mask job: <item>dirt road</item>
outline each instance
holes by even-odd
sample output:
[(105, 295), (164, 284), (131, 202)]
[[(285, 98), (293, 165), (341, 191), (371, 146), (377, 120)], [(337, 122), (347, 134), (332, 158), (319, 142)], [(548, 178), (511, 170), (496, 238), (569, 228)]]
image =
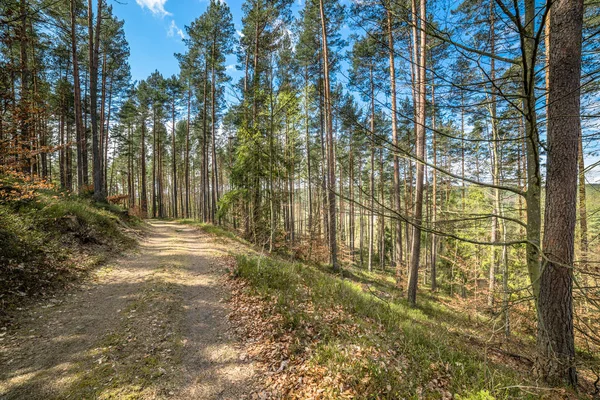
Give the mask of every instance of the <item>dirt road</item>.
[(150, 222), (151, 229), (136, 254), (118, 260), (98, 271), (94, 279), (81, 290), (22, 311), (17, 330), (0, 330), (0, 399), (150, 399), (161, 398), (184, 399), (242, 399), (250, 393), (255, 374), (254, 365), (245, 359), (235, 340), (228, 335), (226, 290), (222, 282), (229, 247), (234, 246), (232, 242), (213, 237), (192, 227), (164, 221)]

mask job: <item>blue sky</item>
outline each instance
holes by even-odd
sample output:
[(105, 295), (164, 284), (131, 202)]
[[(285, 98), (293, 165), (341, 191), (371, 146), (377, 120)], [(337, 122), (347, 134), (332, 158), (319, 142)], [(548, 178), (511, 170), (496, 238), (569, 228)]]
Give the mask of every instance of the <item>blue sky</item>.
[[(113, 11), (121, 19), (125, 20), (125, 34), (130, 46), (131, 54), (129, 61), (131, 65), (132, 80), (143, 80), (156, 69), (166, 77), (179, 73), (178, 63), (173, 54), (178, 52), (182, 53), (187, 51), (181, 37), (185, 35), (184, 26), (188, 25), (205, 11), (208, 5), (208, 0), (129, 0), (125, 2), (112, 1)], [(242, 14), (241, 8), (242, 0), (228, 0), (227, 2), (231, 9), (236, 29), (240, 31)], [(233, 65), (236, 60), (235, 56), (230, 56), (227, 61), (229, 65)], [(233, 69), (229, 68), (230, 73), (236, 73)]]

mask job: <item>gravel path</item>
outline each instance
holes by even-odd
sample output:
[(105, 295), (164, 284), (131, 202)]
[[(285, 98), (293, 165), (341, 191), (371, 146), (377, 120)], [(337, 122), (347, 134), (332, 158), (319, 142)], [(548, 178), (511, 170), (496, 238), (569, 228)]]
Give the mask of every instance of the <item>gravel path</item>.
[(229, 250), (238, 244), (221, 238), (215, 238), (192, 227), (164, 221), (151, 221), (149, 233), (136, 254), (118, 260), (98, 271), (94, 279), (80, 291), (63, 296), (23, 311), (16, 330), (0, 330), (0, 399), (105, 399), (136, 398), (149, 399), (162, 398), (185, 399), (242, 399), (252, 392), (255, 370), (252, 362), (246, 360), (235, 339), (228, 335), (227, 304), (224, 300), (228, 294), (223, 281)]

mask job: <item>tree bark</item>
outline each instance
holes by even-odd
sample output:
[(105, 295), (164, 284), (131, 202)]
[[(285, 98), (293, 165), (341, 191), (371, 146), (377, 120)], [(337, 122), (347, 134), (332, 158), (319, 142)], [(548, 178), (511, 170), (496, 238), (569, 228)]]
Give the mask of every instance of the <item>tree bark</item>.
[(540, 288), (538, 302), (538, 357), (536, 361), (538, 372), (551, 384), (568, 384), (576, 387), (577, 376), (574, 364), (575, 350), (573, 328), (573, 300), (572, 296), (574, 245), (576, 213), (578, 160), (579, 139), (581, 134), (580, 113), (580, 88), (583, 6), (583, 0), (558, 0), (553, 4), (550, 37), (548, 124), (548, 141), (545, 216), (543, 250), (544, 259), (540, 279)]
[(176, 148), (175, 125), (176, 121), (175, 108), (175, 94), (173, 94), (172, 103), (172, 172), (173, 194), (172, 192), (173, 200), (173, 214), (174, 218), (178, 218), (178, 213), (177, 200), (178, 202), (177, 193), (177, 161), (176, 154), (177, 156)]
[(541, 178), (539, 154), (540, 144), (536, 113), (535, 85), (535, 40), (534, 36), (535, 14), (535, 0), (525, 0), (525, 37), (524, 41), (522, 77), (524, 105), (523, 113), (525, 118), (527, 189), (526, 196), (526, 213), (527, 219), (526, 236), (527, 240), (526, 251), (527, 265), (534, 296), (537, 299), (539, 293), (541, 228)]
[(97, 94), (98, 74), (98, 53), (102, 8), (102, 0), (98, 0), (96, 26), (94, 34), (92, 6), (92, 0), (88, 0), (88, 22), (89, 46), (90, 108), (90, 118), (92, 133), (93, 178), (94, 194), (94, 200), (102, 202), (106, 202), (106, 194), (104, 190), (102, 160), (101, 146), (98, 128)]
[(319, 0), (321, 24), (324, 74), (324, 85), (325, 105), (327, 148), (327, 164), (329, 177), (328, 182), (329, 230), (329, 246), (331, 263), (333, 271), (337, 272), (339, 268), (337, 257), (336, 219), (335, 179), (336, 179), (335, 173), (333, 132), (330, 91), (329, 72), (328, 40), (327, 35), (327, 22), (325, 17), (324, 0)]
[[(400, 176), (398, 155), (396, 149), (398, 145), (397, 118), (397, 101), (395, 63), (395, 56), (393, 29), (393, 22), (391, 6), (391, 1), (386, 8), (388, 44), (388, 48), (390, 71), (391, 107), (392, 139), (392, 143), (394, 148), (393, 165), (393, 175), (394, 193), (395, 209), (400, 216), (402, 212), (400, 186)], [(402, 247), (402, 224), (400, 218), (396, 218), (396, 234), (395, 255), (396, 281), (399, 285), (402, 273), (402, 260), (403, 256)]]
[(141, 196), (140, 203), (142, 218), (146, 218), (148, 211), (147, 197), (146, 164), (146, 159), (145, 136), (145, 119), (142, 119), (141, 124), (141, 153), (140, 157), (141, 167), (141, 191), (140, 189)]
[[(188, 89), (188, 100), (187, 113), (186, 136), (185, 159), (185, 218), (190, 218), (190, 182), (189, 165), (190, 143), (190, 129), (191, 107), (191, 85)], [(190, 82), (187, 83), (190, 84)]]
[(84, 138), (82, 118), (81, 93), (77, 47), (77, 40), (76, 31), (77, 27), (76, 22), (76, 0), (70, 0), (71, 38), (71, 48), (73, 68), (74, 94), (74, 102), (75, 122), (77, 149), (77, 186), (80, 193), (83, 189), (84, 185), (83, 170), (83, 163), (84, 151), (83, 147), (84, 143), (83, 136)]
[[(432, 232), (431, 237), (431, 258), (430, 285), (433, 292), (437, 291), (437, 262), (438, 238), (436, 234)], [(436, 124), (435, 91), (434, 74), (432, 74), (431, 91), (432, 89), (432, 115), (431, 119), (432, 129), (432, 155), (433, 159), (432, 162), (435, 167), (437, 164), (437, 143)], [(437, 170), (432, 167), (432, 213), (431, 220), (433, 229), (436, 229), (437, 213)]]
[[(417, 83), (418, 87), (417, 91), (417, 106), (418, 110), (415, 128), (416, 134), (416, 151), (417, 165), (415, 194), (414, 221), (408, 289), (408, 301), (411, 306), (416, 306), (416, 301), (418, 278), (418, 271), (420, 256), (421, 230), (423, 207), (424, 171), (424, 164), (420, 161), (425, 159), (425, 137), (426, 133), (425, 128), (425, 122), (426, 92), (425, 83), (426, 41), (426, 4), (425, 0), (421, 0), (419, 17), (420, 21), (420, 37), (418, 69)], [(414, 24), (417, 23), (415, 14)]]
[(370, 158), (370, 192), (369, 215), (369, 242), (368, 265), (368, 271), (371, 272), (373, 266), (374, 244), (374, 205), (375, 189), (374, 184), (375, 158), (375, 119), (374, 92), (373, 69), (371, 65), (369, 77), (370, 79), (371, 114), (370, 129), (371, 129)]

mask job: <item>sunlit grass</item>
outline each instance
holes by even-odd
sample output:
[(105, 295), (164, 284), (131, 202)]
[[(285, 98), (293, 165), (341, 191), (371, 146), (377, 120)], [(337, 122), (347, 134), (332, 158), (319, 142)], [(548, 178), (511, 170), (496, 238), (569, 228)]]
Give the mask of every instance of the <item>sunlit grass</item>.
[[(426, 298), (422, 299), (420, 308), (412, 308), (399, 296), (389, 300), (379, 298), (364, 288), (365, 284), (349, 280), (314, 267), (265, 257), (238, 256), (235, 274), (249, 282), (257, 294), (274, 302), (277, 310), (283, 317), (283, 329), (291, 329), (300, 337), (308, 335), (302, 328), (311, 325), (317, 338), (317, 344), (309, 362), (328, 368), (331, 374), (346, 377), (345, 382), (364, 398), (413, 398), (419, 393), (425, 398), (440, 398), (444, 393), (461, 394), (464, 399), (518, 398), (537, 398), (536, 395), (521, 391), (517, 386), (527, 384), (526, 379), (519, 372), (487, 360), (483, 352), (466, 342), (466, 338), (448, 330), (449, 312), (444, 306)], [(331, 398), (341, 394), (331, 387)]]

